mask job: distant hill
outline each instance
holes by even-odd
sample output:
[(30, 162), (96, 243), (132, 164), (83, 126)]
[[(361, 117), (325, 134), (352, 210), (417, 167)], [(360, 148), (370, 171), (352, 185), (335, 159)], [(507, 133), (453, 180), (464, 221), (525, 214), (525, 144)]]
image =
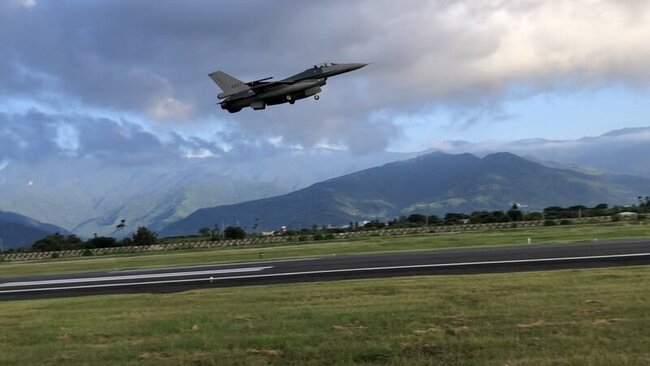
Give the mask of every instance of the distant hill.
[(0, 211), (0, 240), (2, 240), (2, 248), (5, 250), (30, 246), (36, 241), (44, 237), (53, 233), (58, 232), (65, 235), (69, 234), (66, 230), (54, 225), (42, 223), (25, 216), (8, 212)]
[(294, 228), (309, 227), (313, 225), (343, 225), (352, 221), (376, 219), (384, 220), (412, 213), (443, 214), (447, 212), (469, 212), (477, 210), (507, 210), (513, 202), (526, 204), (531, 211), (554, 205), (595, 205), (599, 203), (633, 203), (638, 195), (647, 195), (650, 188), (650, 180), (637, 177), (601, 175), (590, 175), (570, 170), (553, 168), (529, 161), (510, 153), (498, 153), (479, 158), (469, 153), (454, 155), (436, 152), (423, 155), (413, 159), (397, 162), (324, 181), (285, 195), (231, 205), (200, 209), (184, 219), (166, 227), (160, 234), (166, 236), (196, 233), (200, 228), (227, 225), (240, 225), (249, 229), (257, 222), (260, 229), (273, 229), (283, 225)]

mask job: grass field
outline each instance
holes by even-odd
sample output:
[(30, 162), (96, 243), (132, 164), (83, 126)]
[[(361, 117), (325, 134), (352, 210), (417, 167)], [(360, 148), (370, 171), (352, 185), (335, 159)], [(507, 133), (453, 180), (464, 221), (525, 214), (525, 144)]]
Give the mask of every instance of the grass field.
[(563, 243), (600, 240), (640, 238), (650, 238), (650, 225), (644, 225), (624, 223), (601, 224), (524, 228), (466, 233), (434, 234), (412, 236), (374, 237), (351, 240), (342, 240), (278, 244), (263, 246), (230, 247), (199, 250), (160, 252), (65, 259), (46, 260), (14, 263), (0, 262), (0, 278), (38, 274), (116, 270), (216, 263), (243, 261), (259, 261), (261, 251), (265, 260), (314, 256), (341, 255), (381, 252), (431, 250), (458, 247), (496, 246), (505, 245), (526, 245), (528, 238), (534, 243)]
[(0, 315), (0, 365), (168, 365), (189, 364), (224, 365), (511, 365), (650, 365), (650, 266), (604, 269), (456, 276), (434, 276), (199, 290), (175, 294), (114, 295), (42, 300), (2, 302)]

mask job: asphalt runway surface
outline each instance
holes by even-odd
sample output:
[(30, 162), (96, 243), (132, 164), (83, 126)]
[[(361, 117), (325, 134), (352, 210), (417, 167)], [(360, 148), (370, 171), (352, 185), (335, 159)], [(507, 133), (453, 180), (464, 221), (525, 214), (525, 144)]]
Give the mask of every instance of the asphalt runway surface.
[(286, 260), (264, 261), (156, 269), (115, 271), (109, 272), (8, 278), (0, 279), (0, 300), (8, 300), (123, 293), (159, 293), (185, 291), (192, 289), (250, 285), (266, 285), (271, 284), (420, 275), (452, 275), (606, 267), (650, 264), (650, 240), (638, 240), (595, 243), (541, 245), (525, 245), (504, 247), (459, 249), (341, 256), (329, 256)]

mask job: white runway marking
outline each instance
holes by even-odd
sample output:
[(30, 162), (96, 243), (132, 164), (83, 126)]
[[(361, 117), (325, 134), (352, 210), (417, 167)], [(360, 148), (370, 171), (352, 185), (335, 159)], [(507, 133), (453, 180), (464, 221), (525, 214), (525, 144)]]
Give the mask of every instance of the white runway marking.
[(228, 273), (251, 272), (261, 271), (266, 269), (273, 268), (272, 266), (267, 266), (263, 267), (249, 267), (239, 268), (219, 269), (196, 271), (162, 273), (131, 275), (97, 277), (79, 278), (60, 279), (54, 280), (44, 280), (17, 282), (11, 282), (0, 284), (0, 288), (5, 287), (12, 287), (36, 285), (50, 285), (72, 283), (98, 282), (140, 279), (159, 278), (185, 276), (206, 275)]

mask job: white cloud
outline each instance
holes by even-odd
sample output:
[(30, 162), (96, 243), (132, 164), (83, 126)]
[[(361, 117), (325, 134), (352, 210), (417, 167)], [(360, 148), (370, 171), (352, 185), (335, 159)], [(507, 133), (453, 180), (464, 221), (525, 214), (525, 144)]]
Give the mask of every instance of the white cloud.
[[(452, 111), (449, 123), (459, 125), (481, 118), (498, 121), (503, 115), (498, 104), (509, 99), (561, 91), (571, 93), (617, 85), (646, 89), (650, 83), (650, 2), (643, 0), (427, 0), (400, 2), (385, 0), (338, 1), (320, 2), (206, 2), (192, 6), (172, 1), (160, 1), (143, 13), (141, 2), (76, 2), (72, 11), (62, 7), (45, 8), (43, 16), (35, 17), (33, 12), (0, 9), (0, 21), (7, 30), (0, 35), (0, 52), (12, 56), (0, 62), (0, 96), (30, 95), (42, 102), (65, 106), (71, 101), (90, 108), (135, 115), (153, 125), (157, 121), (191, 121), (220, 124), (214, 131), (237, 132), (253, 141), (280, 136), (285, 144), (309, 147), (328, 144), (365, 152), (384, 148), (402, 132), (397, 118), (443, 109)], [(305, 100), (292, 107), (270, 107), (267, 111), (229, 115), (213, 104), (217, 90), (206, 74), (220, 68), (246, 80), (272, 75), (280, 79), (321, 60), (344, 62), (372, 62), (371, 66), (329, 81), (319, 102)], [(375, 121), (376, 111), (387, 111), (386, 116)], [(190, 124), (179, 124), (174, 131), (188, 130)], [(21, 1), (27, 6), (34, 6), (35, 1)], [(247, 22), (236, 21), (246, 15)]]
[(647, 85), (650, 80), (650, 70), (646, 67), (650, 60), (650, 2), (593, 0), (507, 1), (487, 1), (426, 2), (384, 24), (388, 14), (383, 12), (367, 22), (368, 29), (378, 29), (383, 25), (391, 31), (383, 37), (367, 35), (369, 44), (376, 44), (368, 50), (359, 50), (359, 58), (367, 52), (376, 63), (373, 68), (376, 75), (406, 89), (413, 88), (444, 103), (473, 103), (487, 97), (499, 97), (511, 92), (538, 93), (561, 87), (578, 88), (596, 87), (612, 82)]
[(37, 1), (35, 0), (13, 0), (14, 3), (20, 6), (27, 8), (32, 8), (37, 5)]
[(186, 158), (209, 158), (217, 156), (211, 151), (211, 150), (203, 148), (200, 149), (192, 150), (187, 151), (184, 156)]
[(149, 108), (147, 112), (149, 116), (155, 119), (165, 121), (184, 121), (190, 119), (194, 112), (194, 107), (190, 104), (178, 100), (170, 97), (166, 97), (155, 101)]
[(64, 124), (59, 126), (56, 130), (56, 135), (54, 138), (54, 142), (64, 151), (75, 152), (79, 147), (79, 132), (71, 125)]

